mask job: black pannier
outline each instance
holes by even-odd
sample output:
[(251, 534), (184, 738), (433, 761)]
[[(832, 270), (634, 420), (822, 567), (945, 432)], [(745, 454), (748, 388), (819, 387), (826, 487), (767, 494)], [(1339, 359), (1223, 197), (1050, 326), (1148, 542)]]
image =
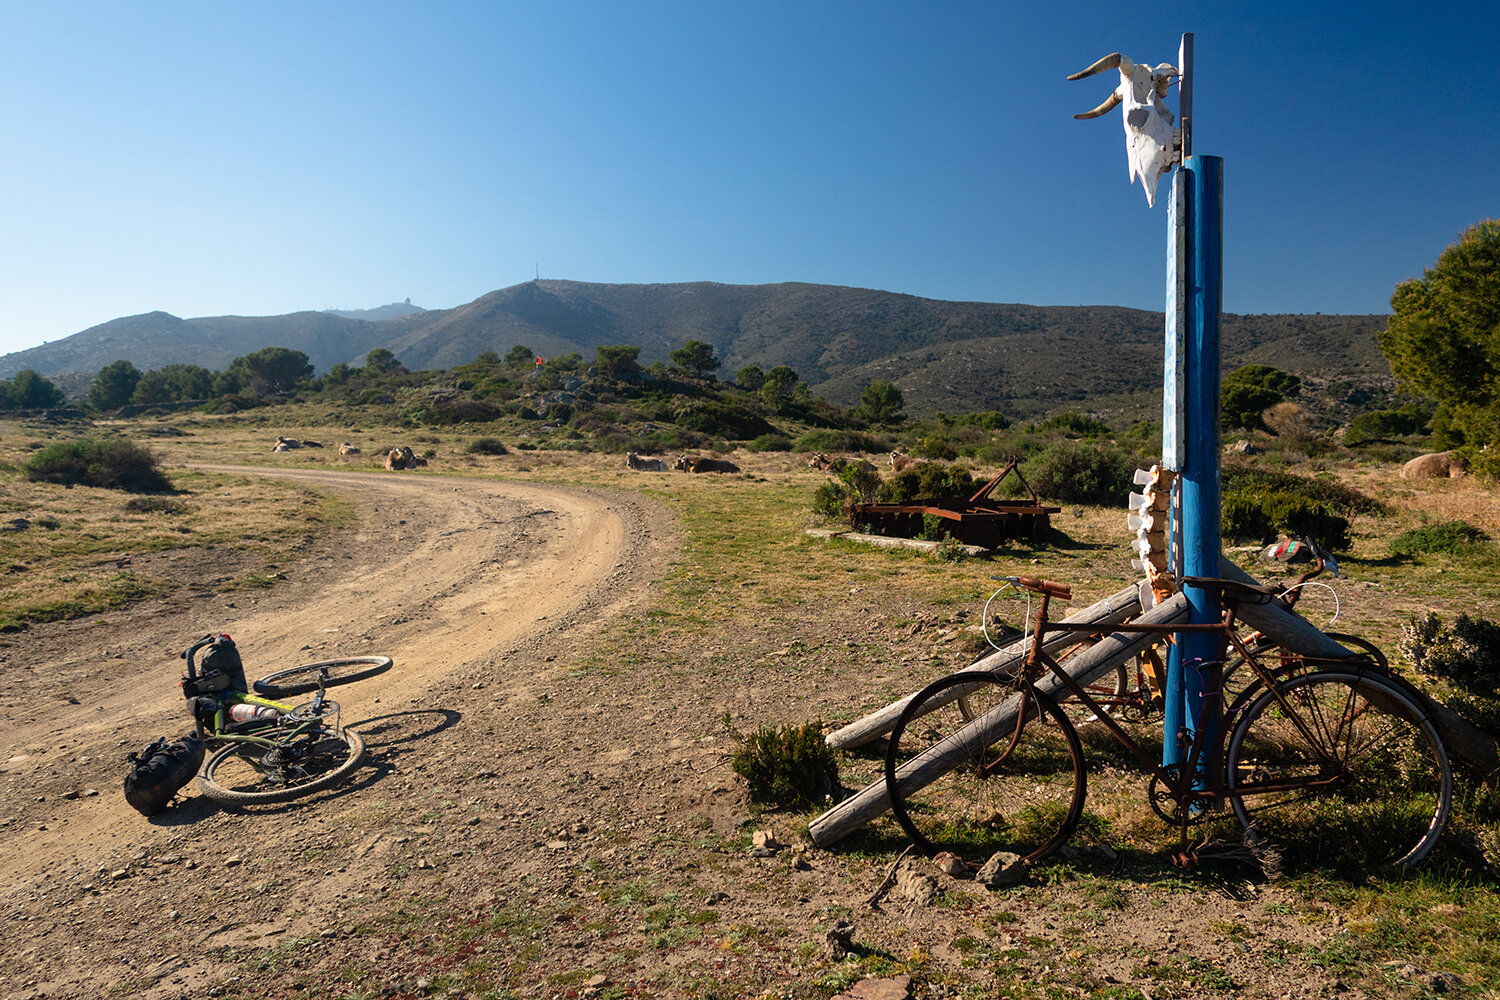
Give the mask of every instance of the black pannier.
[(176, 793), (193, 779), (202, 764), (205, 753), (205, 743), (195, 735), (190, 735), (170, 745), (165, 738), (159, 738), (139, 753), (130, 754), (131, 766), (124, 779), (124, 794), (128, 803), (144, 815), (153, 816), (165, 810)]

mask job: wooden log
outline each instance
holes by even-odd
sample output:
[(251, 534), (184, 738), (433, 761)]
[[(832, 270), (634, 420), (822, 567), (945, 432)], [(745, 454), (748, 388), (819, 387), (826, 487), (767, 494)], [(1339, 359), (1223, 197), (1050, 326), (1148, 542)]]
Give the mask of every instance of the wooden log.
[[(1263, 604), (1244, 604), (1238, 610), (1238, 618), (1285, 646), (1310, 656), (1338, 657), (1351, 655), (1351, 651), (1327, 636), (1293, 611), (1276, 601)], [(1500, 740), (1464, 719), (1447, 705), (1440, 704), (1423, 695), (1426, 706), (1437, 719), (1448, 749), (1476, 767), (1487, 777), (1500, 773)], [(1253, 577), (1225, 559), (1220, 570), (1225, 578), (1254, 583)]]
[[(956, 731), (951, 738), (940, 742), (902, 766), (896, 777), (904, 791), (923, 788), (968, 758), (966, 748), (990, 744), (1013, 728), (1020, 698), (1011, 698)], [(810, 836), (817, 846), (824, 847), (840, 840), (890, 807), (883, 777), (822, 814), (809, 827)], [(1128, 660), (1143, 649), (1160, 640), (1160, 635), (1116, 632), (1067, 659), (1064, 670), (1080, 684)], [(1144, 624), (1171, 624), (1187, 620), (1187, 599), (1179, 593), (1136, 619)], [(1054, 678), (1049, 678), (1053, 688), (1062, 684)]]
[[(836, 749), (851, 749), (864, 745), (888, 733), (895, 725), (901, 713), (915, 696), (916, 692), (828, 735), (826, 742)], [(1068, 616), (1064, 621), (1071, 623), (1094, 624), (1121, 622), (1140, 613), (1139, 586), (1133, 583), (1108, 597)], [(1024, 657), (1029, 645), (1029, 637), (1015, 642), (975, 662), (965, 670), (985, 670), (1000, 673), (1013, 672)], [(1079, 636), (1060, 634), (1047, 639), (1044, 650), (1053, 655), (1077, 643)], [(954, 687), (945, 692), (946, 698), (932, 701), (932, 709), (968, 693), (967, 689)]]

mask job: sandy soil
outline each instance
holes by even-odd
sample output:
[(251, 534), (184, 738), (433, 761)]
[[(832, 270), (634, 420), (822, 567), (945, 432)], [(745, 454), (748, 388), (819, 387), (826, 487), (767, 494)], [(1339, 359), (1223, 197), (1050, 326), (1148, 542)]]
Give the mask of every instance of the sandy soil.
[[(291, 860), (355, 821), (349, 815), (411, 783), (472, 784), (478, 775), (512, 768), (488, 734), (513, 702), (530, 702), (561, 684), (570, 647), (647, 594), (672, 548), (673, 525), (661, 512), (634, 495), (427, 477), (289, 470), (274, 473), (359, 497), (360, 529), (307, 558), (288, 587), (225, 598), (205, 593), (176, 603), (33, 630), (3, 658), (7, 723), (0, 742), (5, 798), (0, 820), (0, 879), (9, 932), (0, 943), (4, 995), (97, 996), (113, 986), (135, 993), (164, 960), (172, 970), (159, 987), (170, 996), (218, 974), (200, 956), (218, 945), (258, 937), (242, 928), (251, 898), (266, 898), (266, 883), (299, 887), (285, 905), (299, 916), (262, 933), (289, 933), (293, 923), (322, 929), (367, 881), (399, 833), (372, 831), (357, 852), (366, 864), (310, 874)], [(347, 721), (364, 734), (374, 762), (354, 789), (250, 815), (223, 812), (188, 787), (185, 804), (147, 822), (118, 794), (126, 751), (191, 728), (176, 684), (183, 671), (176, 650), (211, 630), (236, 636), (250, 677), (315, 659), (380, 652), (395, 658), (394, 671), (338, 691)], [(430, 758), (434, 734), (462, 731), (462, 764)], [(164, 937), (179, 955), (156, 954)]]
[[(919, 996), (1029, 995), (1058, 969), (1113, 996), (1363, 997), (1307, 951), (1338, 936), (1344, 918), (1306, 906), (1272, 884), (1230, 879), (1217, 889), (1189, 890), (1115, 862), (1120, 878), (1109, 893), (1037, 881), (996, 894), (966, 882), (905, 878), (878, 911), (865, 905), (901, 845), (871, 853), (785, 850), (764, 858), (747, 851), (751, 808), (721, 758), (726, 746), (715, 722), (725, 707), (779, 697), (784, 680), (744, 675), (731, 684), (692, 672), (576, 671), (580, 655), (610, 622), (642, 606), (678, 549), (673, 518), (639, 494), (417, 475), (241, 469), (241, 474), (293, 477), (358, 499), (359, 527), (310, 549), (278, 588), (223, 597), (204, 588), (125, 613), (33, 629), (0, 656), (0, 777), (6, 792), (0, 811), (0, 996), (19, 998), (131, 997), (828, 996), (840, 986), (824, 957), (823, 932), (841, 918), (854, 921), (856, 954), (878, 971), (880, 956), (921, 965)], [(364, 734), (371, 760), (350, 785), (280, 807), (224, 811), (189, 787), (179, 805), (148, 822), (119, 795), (126, 752), (186, 729), (176, 652), (210, 630), (235, 635), (251, 677), (308, 660), (372, 653), (392, 655), (396, 669), (338, 692), (348, 722)], [(828, 641), (851, 643), (871, 623), (866, 609), (822, 609)]]

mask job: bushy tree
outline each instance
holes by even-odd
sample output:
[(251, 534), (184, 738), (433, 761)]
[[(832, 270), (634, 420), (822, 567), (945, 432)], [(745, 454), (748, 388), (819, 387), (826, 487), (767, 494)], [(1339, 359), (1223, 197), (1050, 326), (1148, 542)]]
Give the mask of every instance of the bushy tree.
[(669, 357), (674, 365), (691, 376), (708, 379), (713, 377), (713, 373), (721, 367), (721, 362), (714, 354), (714, 346), (701, 340), (692, 339), (686, 342), (681, 349), (671, 351)]
[(214, 373), (203, 367), (189, 364), (169, 364), (158, 370), (151, 370), (141, 375), (131, 396), (131, 402), (135, 404), (148, 404), (208, 399), (213, 395)]
[(11, 381), (0, 381), (0, 407), (11, 409), (40, 409), (59, 406), (65, 401), (63, 393), (54, 386), (52, 382), (32, 369), (26, 369), (17, 373)]
[(779, 365), (766, 372), (760, 391), (761, 399), (766, 405), (779, 412), (792, 401), (796, 386), (800, 384), (797, 373), (789, 366)]
[(248, 389), (258, 394), (284, 392), (293, 388), (299, 380), (311, 377), (313, 368), (306, 354), (300, 351), (281, 347), (270, 347), (236, 358), (227, 371), (235, 375), (240, 390)]
[(90, 390), (88, 399), (90, 407), (98, 412), (115, 409), (129, 403), (142, 373), (128, 360), (121, 359), (107, 365), (99, 371)]
[(377, 378), (384, 375), (391, 374), (404, 369), (394, 353), (385, 348), (374, 348), (366, 354), (363, 374), (369, 378)]
[(860, 396), (856, 411), (856, 415), (873, 425), (892, 425), (900, 423), (905, 419), (904, 409), (904, 399), (900, 389), (894, 383), (884, 380), (875, 380), (865, 387)]
[(1405, 387), (1440, 402), (1444, 411), (1444, 427), (1448, 440), (1477, 446), (1500, 441), (1500, 220), (1489, 219), (1471, 226), (1419, 277), (1398, 283), (1391, 300), (1393, 315), (1378, 342), (1392, 370)]
[(596, 347), (596, 357), (595, 366), (598, 374), (608, 377), (618, 377), (639, 371), (638, 359), (641, 347), (633, 345), (601, 345)]
[(1224, 426), (1251, 429), (1263, 429), (1261, 414), (1267, 409), (1289, 397), (1298, 394), (1301, 381), (1299, 377), (1268, 365), (1254, 364), (1240, 367), (1223, 378), (1221, 386), (1221, 413)]
[(742, 388), (750, 392), (759, 393), (765, 382), (765, 373), (759, 366), (751, 364), (741, 368), (736, 375), (736, 383)]
[(514, 345), (505, 355), (503, 359), (504, 363), (513, 367), (521, 367), (529, 365), (534, 365), (536, 356), (530, 347), (525, 345)]
[(143, 374), (137, 383), (130, 400), (133, 404), (153, 404), (173, 401), (172, 389), (165, 376), (158, 370), (149, 370)]
[(214, 373), (208, 369), (199, 365), (175, 363), (163, 366), (160, 370), (161, 374), (170, 388), (173, 400), (182, 401), (207, 399), (211, 396)]

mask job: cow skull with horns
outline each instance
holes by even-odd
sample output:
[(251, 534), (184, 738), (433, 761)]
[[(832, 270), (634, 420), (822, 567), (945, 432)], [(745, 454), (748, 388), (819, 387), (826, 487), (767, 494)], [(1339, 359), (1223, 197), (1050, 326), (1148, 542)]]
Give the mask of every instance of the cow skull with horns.
[(1154, 67), (1136, 63), (1119, 53), (1114, 53), (1099, 60), (1085, 70), (1067, 77), (1069, 81), (1082, 79), (1111, 69), (1118, 69), (1121, 79), (1119, 85), (1104, 102), (1091, 111), (1075, 115), (1075, 119), (1089, 119), (1101, 116), (1120, 105), (1122, 109), (1131, 180), (1139, 177), (1149, 204), (1154, 206), (1154, 194), (1159, 177), (1180, 160), (1181, 134), (1175, 123), (1175, 117), (1162, 102), (1174, 77), (1179, 75), (1177, 67), (1164, 63)]

